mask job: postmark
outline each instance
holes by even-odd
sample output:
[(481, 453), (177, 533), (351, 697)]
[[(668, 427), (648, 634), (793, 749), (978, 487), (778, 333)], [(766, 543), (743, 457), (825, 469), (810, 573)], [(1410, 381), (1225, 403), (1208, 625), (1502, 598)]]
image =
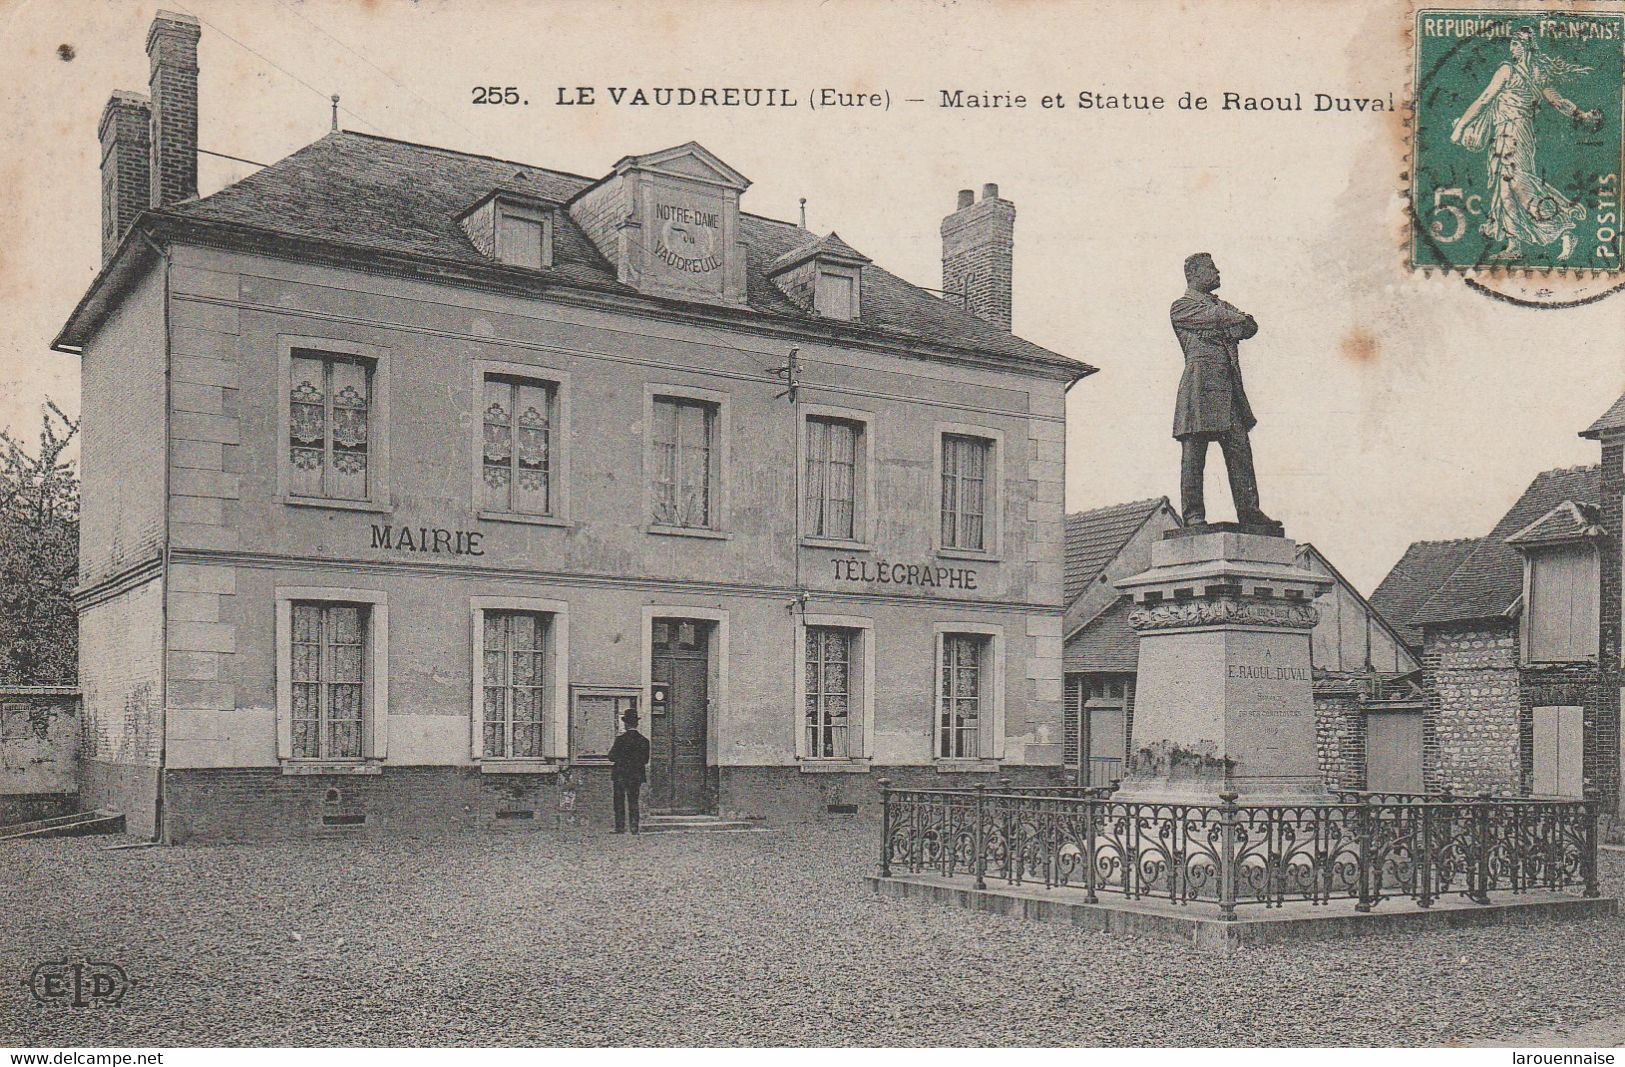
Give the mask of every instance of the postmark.
[[(1625, 87), (1625, 12), (1545, 11), (1490, 9), (1423, 9), (1416, 12), (1414, 31), (1414, 116), (1411, 147), (1409, 260), (1412, 268), (1485, 272), (1502, 279), (1527, 272), (1589, 276), (1591, 296), (1611, 291), (1619, 280), (1595, 277), (1621, 272), (1621, 179), (1625, 169), (1625, 124), (1622, 120), (1622, 91)], [(1557, 306), (1582, 296), (1543, 281), (1515, 284), (1509, 293), (1503, 281), (1491, 281), (1488, 288), (1515, 301)]]

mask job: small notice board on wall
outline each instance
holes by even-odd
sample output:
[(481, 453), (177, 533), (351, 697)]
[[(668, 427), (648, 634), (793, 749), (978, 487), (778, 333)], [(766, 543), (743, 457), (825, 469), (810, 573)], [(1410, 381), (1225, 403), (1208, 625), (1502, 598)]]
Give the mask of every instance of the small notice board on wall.
[(570, 751), (572, 762), (607, 762), (609, 751), (621, 729), (621, 717), (628, 711), (638, 711), (642, 690), (635, 686), (572, 686)]

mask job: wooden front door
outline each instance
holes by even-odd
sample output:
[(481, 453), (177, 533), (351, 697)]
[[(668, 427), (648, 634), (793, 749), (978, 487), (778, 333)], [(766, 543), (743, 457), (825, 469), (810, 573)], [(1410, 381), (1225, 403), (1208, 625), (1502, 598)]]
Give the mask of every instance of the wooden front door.
[(709, 652), (710, 623), (696, 620), (670, 618), (653, 620), (651, 680), (666, 690), (666, 704), (651, 706), (651, 758), (649, 778), (651, 808), (679, 812), (704, 812), (709, 806), (707, 759)]
[(1419, 793), (1423, 791), (1422, 714), (1420, 710), (1407, 709), (1367, 713), (1367, 789), (1374, 792)]

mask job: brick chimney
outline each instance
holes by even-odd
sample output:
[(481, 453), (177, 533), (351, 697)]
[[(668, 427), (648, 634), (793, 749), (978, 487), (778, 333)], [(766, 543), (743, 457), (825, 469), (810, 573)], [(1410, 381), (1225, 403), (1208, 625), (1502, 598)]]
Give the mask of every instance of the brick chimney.
[(150, 205), (161, 208), (197, 196), (198, 65), (196, 48), (202, 31), (196, 17), (159, 10), (149, 31), (146, 47), (150, 59), (151, 155)]
[(151, 114), (147, 98), (136, 93), (115, 90), (106, 104), (98, 128), (101, 151), (102, 217), (102, 257), (105, 264), (139, 213), (150, 206), (150, 136)]
[(942, 287), (945, 292), (959, 295), (967, 308), (991, 323), (1007, 331), (1011, 328), (1014, 206), (1011, 202), (999, 198), (997, 184), (989, 183), (983, 186), (982, 198), (977, 202), (971, 190), (960, 190), (956, 211), (942, 221)]

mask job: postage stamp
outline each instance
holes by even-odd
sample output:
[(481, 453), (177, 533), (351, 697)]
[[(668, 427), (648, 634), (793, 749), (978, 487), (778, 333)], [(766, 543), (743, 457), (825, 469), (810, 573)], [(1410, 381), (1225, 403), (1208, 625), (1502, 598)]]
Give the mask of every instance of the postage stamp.
[(1620, 271), (1622, 143), (1622, 90), (1625, 86), (1625, 13), (1477, 10), (1421, 10), (1416, 13), (1410, 259), (1415, 268)]

